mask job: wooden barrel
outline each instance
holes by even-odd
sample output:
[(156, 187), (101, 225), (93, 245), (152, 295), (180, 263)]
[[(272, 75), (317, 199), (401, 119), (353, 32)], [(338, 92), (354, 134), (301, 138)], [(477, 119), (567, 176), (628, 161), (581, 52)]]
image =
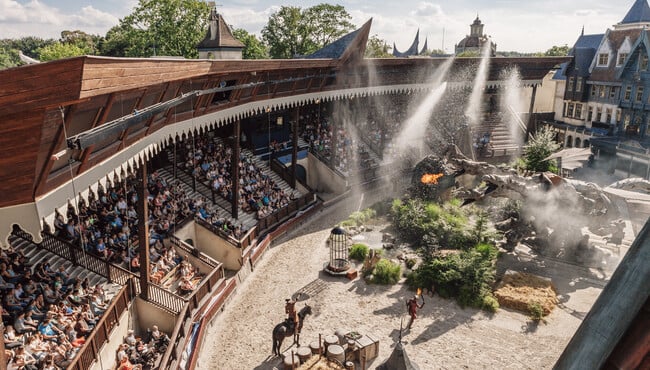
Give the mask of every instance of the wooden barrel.
[(354, 362), (350, 361), (346, 361), (344, 367), (345, 365), (345, 370), (355, 370), (355, 366)]
[(321, 347), (319, 343), (319, 341), (312, 341), (309, 346), (313, 355), (315, 355), (319, 354), (320, 351), (321, 355), (323, 353)]
[(298, 356), (301, 364), (308, 360), (312, 355), (312, 351), (310, 347), (304, 346), (302, 346), (298, 348), (296, 353)]
[(335, 334), (339, 339), (338, 345), (344, 345), (346, 342), (345, 334), (349, 332), (348, 330), (340, 329), (339, 329), (335, 331)]
[(336, 360), (340, 362), (338, 363), (344, 363), (345, 359), (345, 353), (343, 347), (337, 344), (332, 344), (328, 346), (327, 354), (327, 358), (331, 360)]
[(324, 337), (324, 348), (327, 353), (327, 350), (330, 345), (337, 345), (339, 344), (339, 340), (338, 336), (334, 335), (329, 335)]
[(295, 367), (296, 368), (300, 366), (300, 361), (299, 356), (292, 352), (289, 354), (285, 355), (284, 360), (284, 370), (291, 370)]
[(355, 341), (350, 339), (351, 340), (347, 340), (347, 350), (350, 351), (355, 351), (356, 349), (356, 343)]

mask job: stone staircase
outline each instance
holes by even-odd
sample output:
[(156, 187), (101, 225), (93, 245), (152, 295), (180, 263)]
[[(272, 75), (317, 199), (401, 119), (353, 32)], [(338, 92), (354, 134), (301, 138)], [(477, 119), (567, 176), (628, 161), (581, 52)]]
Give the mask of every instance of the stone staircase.
[(256, 167), (262, 169), (263, 173), (270, 177), (288, 196), (293, 193), (296, 198), (300, 197), (302, 195), (299, 190), (293, 188), (274, 171), (269, 167), (269, 162), (262, 159), (258, 156), (254, 156), (252, 152), (247, 149), (245, 149), (240, 152), (251, 159)]
[(24, 253), (29, 263), (33, 266), (35, 266), (44, 261), (48, 261), (52, 270), (58, 270), (61, 266), (65, 266), (67, 272), (71, 278), (88, 279), (91, 286), (100, 284), (106, 293), (106, 299), (111, 300), (117, 293), (121, 289), (121, 285), (114, 283), (109, 283), (108, 279), (89, 270), (80, 265), (74, 266), (72, 262), (49, 251), (40, 247), (35, 243), (10, 234), (9, 242), (15, 250)]
[(482, 149), (474, 147), (477, 159), (495, 157), (509, 157), (519, 153), (521, 149), (520, 145), (512, 135), (508, 126), (507, 122), (503, 116), (496, 114), (490, 114), (480, 125), (471, 127), (472, 142), (475, 143), (486, 133), (490, 133), (490, 142), (488, 146)]

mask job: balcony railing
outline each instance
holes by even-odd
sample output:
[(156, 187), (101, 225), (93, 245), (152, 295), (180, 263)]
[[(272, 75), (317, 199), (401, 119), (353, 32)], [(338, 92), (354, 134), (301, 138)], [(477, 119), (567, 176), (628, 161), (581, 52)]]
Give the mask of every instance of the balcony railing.
[(83, 347), (81, 348), (73, 359), (71, 364), (66, 368), (69, 370), (84, 370), (89, 369), (99, 356), (102, 346), (107, 342), (111, 332), (118, 323), (121, 316), (128, 308), (129, 303), (132, 301), (136, 294), (134, 288), (137, 283), (134, 279), (129, 279), (127, 283), (123, 286), (113, 299), (111, 303), (96, 325), (93, 331), (89, 334)]

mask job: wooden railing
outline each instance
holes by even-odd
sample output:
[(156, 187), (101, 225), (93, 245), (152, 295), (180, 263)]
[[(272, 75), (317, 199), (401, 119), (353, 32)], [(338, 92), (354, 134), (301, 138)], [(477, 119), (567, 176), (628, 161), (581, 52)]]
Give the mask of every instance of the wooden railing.
[[(192, 318), (195, 314), (195, 310), (201, 307), (201, 303), (205, 298), (223, 290), (228, 286), (223, 267), (220, 263), (217, 268), (213, 269), (192, 294), (187, 298), (182, 298), (187, 302), (178, 313), (176, 325), (170, 337), (170, 345), (160, 361), (160, 369), (172, 369), (176, 368), (176, 363), (185, 347), (185, 343), (192, 328)], [(220, 300), (226, 299), (222, 296), (225, 292), (221, 294)]]
[(156, 284), (149, 281), (148, 288), (148, 301), (166, 310), (175, 315), (178, 315), (184, 308), (186, 304), (186, 300), (183, 298)]
[(196, 257), (211, 268), (216, 268), (220, 264), (205, 254), (205, 253), (201, 252), (195, 247), (180, 239), (173, 235), (170, 235), (169, 238), (170, 242), (179, 249), (186, 253), (183, 254), (190, 254)]
[[(286, 166), (279, 161), (278, 159), (274, 159), (271, 163), (271, 169), (276, 173), (285, 181), (291, 185), (291, 180), (293, 176), (291, 172), (291, 166)], [(307, 184), (296, 177), (296, 181), (308, 190), (313, 191)]]
[(178, 366), (175, 366), (178, 358), (180, 358), (180, 352), (184, 347), (185, 339), (189, 330), (187, 327), (187, 320), (190, 316), (190, 311), (187, 306), (184, 306), (178, 314), (176, 324), (170, 336), (170, 342), (165, 353), (164, 353), (160, 363), (159, 369), (163, 370), (174, 369)]
[(96, 325), (93, 331), (89, 334), (83, 347), (81, 348), (73, 359), (71, 364), (66, 368), (69, 370), (84, 370), (89, 369), (99, 356), (101, 348), (107, 342), (113, 328), (118, 325), (120, 316), (128, 309), (128, 306), (135, 296), (134, 286), (138, 284), (134, 280), (128, 279), (129, 283), (125, 284), (116, 295), (109, 306)]
[(124, 286), (130, 277), (138, 275), (113, 264), (97, 256), (84, 251), (81, 246), (75, 244), (44, 231), (41, 234), (43, 239), (39, 246), (70, 261), (75, 265), (79, 265), (93, 272), (106, 278), (110, 282), (114, 282)]
[(313, 202), (314, 198), (314, 194), (310, 192), (297, 199), (290, 202), (287, 206), (280, 209), (268, 216), (258, 221), (258, 225), (257, 226), (259, 230), (258, 236), (261, 235), (268, 230), (296, 214), (301, 209)]
[(209, 230), (223, 239), (234, 246), (240, 247), (239, 241), (231, 235), (227, 233), (220, 228), (213, 225), (200, 218), (195, 217), (195, 222), (205, 228)]

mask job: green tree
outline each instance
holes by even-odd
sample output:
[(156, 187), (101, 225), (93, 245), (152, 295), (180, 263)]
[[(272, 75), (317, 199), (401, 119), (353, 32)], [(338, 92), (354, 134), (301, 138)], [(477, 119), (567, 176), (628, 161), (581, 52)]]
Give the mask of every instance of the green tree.
[(244, 44), (244, 48), (242, 52), (244, 59), (263, 59), (268, 58), (268, 52), (266, 46), (254, 35), (243, 29), (233, 29), (233, 36)]
[(195, 58), (199, 56), (196, 46), (204, 36), (207, 28), (207, 21), (210, 9), (207, 3), (199, 0), (139, 0), (132, 13), (120, 20), (120, 24), (109, 31), (101, 48), (105, 55), (137, 57), (146, 57), (154, 55), (181, 56), (188, 58)]
[(47, 45), (42, 48), (38, 50), (40, 61), (49, 61), (83, 55), (87, 55), (86, 54), (85, 50), (78, 46), (74, 44), (70, 44), (59, 42), (55, 42), (55, 43)]
[(545, 126), (537, 132), (524, 148), (523, 160), (527, 170), (539, 172), (550, 171), (557, 171), (554, 161), (545, 161), (544, 159), (559, 149), (560, 145), (555, 142), (555, 133), (549, 127)]
[(13, 67), (18, 66), (22, 64), (19, 58), (17, 50), (11, 47), (9, 40), (0, 40), (0, 70)]
[(40, 59), (39, 54), (39, 50), (44, 47), (51, 44), (57, 42), (53, 39), (45, 39), (34, 37), (29, 36), (18, 39), (9, 40), (12, 49), (20, 50), (26, 55), (32, 58), (36, 59)]
[(543, 55), (546, 56), (564, 56), (568, 55), (570, 49), (568, 45), (566, 44), (562, 46), (554, 46), (547, 50)]
[(336, 40), (352, 30), (354, 26), (350, 22), (351, 17), (344, 7), (338, 5), (320, 4), (303, 10), (299, 7), (283, 6), (276, 12), (271, 15), (267, 24), (262, 31), (262, 38), (269, 47), (269, 53), (272, 58), (290, 59), (295, 55), (307, 55)]
[(91, 35), (79, 30), (70, 31), (66, 30), (61, 32), (60, 42), (67, 44), (75, 45), (84, 50), (85, 54), (93, 55), (99, 53), (99, 44), (101, 43), (102, 37), (98, 35)]
[(369, 37), (366, 48), (365, 55), (366, 58), (383, 58), (394, 57), (390, 52), (391, 48), (385, 40), (379, 38), (378, 35), (373, 35)]

